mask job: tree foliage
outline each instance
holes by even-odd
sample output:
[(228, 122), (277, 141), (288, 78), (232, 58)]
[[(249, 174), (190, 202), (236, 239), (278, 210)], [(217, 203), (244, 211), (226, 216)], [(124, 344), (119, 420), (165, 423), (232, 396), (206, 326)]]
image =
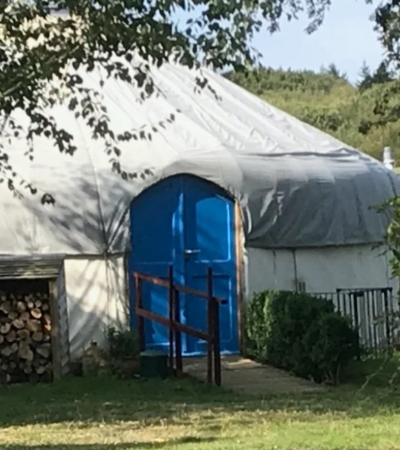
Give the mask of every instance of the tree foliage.
[[(361, 79), (356, 87), (344, 82), (346, 78), (333, 63), (320, 74), (290, 73), (291, 92), (295, 91), (295, 98), (284, 93), (286, 80), (281, 84), (281, 88), (273, 92), (269, 89), (265, 89), (269, 81), (263, 81), (263, 86), (258, 85), (256, 92), (271, 102), (304, 120), (336, 136), (340, 139), (375, 156), (380, 156), (383, 146), (390, 145), (395, 149), (395, 154), (399, 159), (400, 78), (400, 2), (396, 0), (384, 0), (377, 5), (373, 18), (378, 38), (385, 50), (385, 58), (373, 74), (364, 64), (361, 70)], [(283, 78), (289, 76), (278, 70), (274, 75), (262, 69), (262, 78)], [(254, 74), (243, 84), (243, 79), (235, 78), (239, 83), (248, 86), (254, 91)], [(300, 77), (306, 77), (308, 81), (299, 81)], [(292, 88), (297, 82), (298, 88)], [(319, 88), (323, 86), (324, 94)], [(366, 3), (375, 3), (371, 0)], [(305, 92), (300, 91), (305, 87)]]
[(378, 5), (374, 14), (375, 26), (379, 39), (385, 50), (386, 56), (372, 77), (366, 77), (363, 88), (368, 89), (372, 86), (378, 84), (383, 85), (375, 93), (375, 102), (373, 106), (373, 118), (363, 121), (362, 128), (365, 133), (374, 128), (379, 128), (387, 124), (399, 122), (400, 114), (400, 80), (399, 76), (400, 62), (400, 2), (397, 0), (385, 0)]
[(394, 73), (388, 68), (388, 64), (386, 62), (382, 62), (378, 67), (375, 72), (371, 74), (368, 67), (363, 65), (360, 72), (361, 78), (360, 82), (358, 84), (360, 91), (364, 91), (369, 89), (378, 84), (384, 84), (390, 82), (395, 81), (396, 78)]
[[(149, 71), (149, 63), (159, 65), (172, 58), (190, 67), (196, 66), (201, 62), (215, 68), (232, 67), (236, 69), (255, 63), (259, 55), (251, 46), (251, 38), (265, 24), (271, 32), (276, 31), (281, 17), (294, 18), (304, 9), (310, 20), (310, 30), (319, 25), (330, 0), (239, 0), (234, 2), (223, 0), (111, 0), (5, 0), (0, 3), (0, 110), (3, 126), (3, 138), (0, 150), (0, 179), (16, 192), (16, 170), (13, 165), (12, 139), (25, 137), (29, 145), (28, 158), (34, 158), (33, 139), (39, 135), (51, 139), (60, 152), (72, 155), (78, 150), (73, 136), (51, 114), (51, 108), (64, 104), (85, 122), (94, 139), (100, 140), (110, 158), (111, 167), (125, 178), (136, 175), (126, 173), (121, 165), (119, 144), (121, 140), (131, 140), (135, 135), (135, 130), (128, 130), (117, 137), (113, 131), (111, 120), (98, 90), (86, 85), (79, 73), (80, 68), (90, 72), (101, 66), (108, 75), (139, 86), (143, 90), (142, 101), (157, 92)], [(23, 110), (29, 122), (24, 128), (14, 118), (14, 112)], [(199, 76), (199, 87), (207, 87), (207, 81)], [(25, 186), (34, 194), (37, 188), (26, 182)], [(9, 140), (8, 148), (4, 147), (4, 136)], [(177, 20), (178, 16), (186, 16), (185, 20)], [(43, 196), (44, 201), (53, 199)]]

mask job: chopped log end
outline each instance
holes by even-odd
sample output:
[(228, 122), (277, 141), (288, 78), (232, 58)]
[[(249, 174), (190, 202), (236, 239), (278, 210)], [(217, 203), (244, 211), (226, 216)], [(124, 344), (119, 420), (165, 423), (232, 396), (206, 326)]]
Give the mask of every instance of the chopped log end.
[(29, 320), (30, 318), (30, 313), (28, 312), (22, 312), (20, 316), (20, 320), (21, 320), (25, 322)]
[(35, 370), (35, 372), (39, 375), (43, 375), (45, 372), (46, 371), (45, 366), (41, 365), (42, 366), (38, 366)]
[(41, 309), (40, 308), (42, 307), (42, 303), (43, 304), (41, 300), (36, 300), (35, 303), (35, 308)]
[(39, 321), (35, 320), (28, 320), (26, 323), (26, 329), (27, 329), (32, 332), (40, 331), (41, 327), (41, 325)]
[(1, 352), (1, 355), (7, 358), (7, 357), (12, 356), (10, 355), (14, 353), (13, 352), (11, 348), (11, 346), (7, 346), (3, 348), (2, 347), (0, 354)]
[(24, 328), (25, 324), (23, 323), (25, 322), (20, 319), (17, 319), (13, 320), (12, 324), (15, 328), (19, 330)]
[(30, 310), (34, 309), (35, 305), (33, 301), (29, 300), (26, 304), (27, 304), (27, 308)]
[(38, 308), (34, 308), (31, 310), (31, 314), (33, 318), (38, 320), (39, 319), (42, 317), (42, 311)]
[(6, 334), (10, 331), (11, 327), (11, 324), (10, 323), (6, 323), (0, 326), (0, 333), (2, 334)]
[(44, 335), (42, 332), (38, 331), (32, 334), (32, 338), (35, 342), (39, 342), (43, 341)]
[(6, 340), (10, 343), (14, 342), (16, 340), (17, 336), (16, 332), (14, 331), (16, 330), (11, 330), (6, 336)]
[(0, 311), (7, 315), (11, 312), (12, 308), (11, 302), (6, 300), (4, 302), (3, 299), (5, 297), (2, 297), (2, 301), (0, 305)]
[(19, 348), (19, 347), (18, 343), (14, 342), (11, 346), (11, 350), (13, 354), (14, 353), (18, 352)]
[(44, 314), (43, 318), (45, 323), (47, 324), (51, 324), (51, 318), (50, 314)]
[(51, 320), (51, 316), (48, 314), (44, 314), (43, 318), (44, 324), (44, 328), (47, 332), (51, 332), (52, 326)]
[(18, 337), (23, 340), (26, 340), (30, 338), (30, 334), (29, 330), (25, 329), (20, 329), (22, 330), (18, 330), (17, 333)]
[(8, 316), (9, 320), (12, 321), (13, 321), (19, 317), (19, 314), (15, 311), (11, 311)]
[(16, 308), (19, 313), (21, 313), (25, 312), (27, 308), (26, 303), (22, 301), (18, 301), (17, 306)]
[(24, 341), (21, 341), (19, 347), (18, 356), (22, 359), (29, 361), (33, 361), (34, 359), (34, 354), (29, 345), (29, 344)]

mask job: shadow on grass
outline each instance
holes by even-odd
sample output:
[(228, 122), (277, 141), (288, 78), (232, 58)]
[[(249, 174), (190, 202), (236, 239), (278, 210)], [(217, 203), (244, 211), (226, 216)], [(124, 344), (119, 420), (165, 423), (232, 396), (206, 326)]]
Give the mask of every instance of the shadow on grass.
[[(231, 423), (237, 423), (245, 426), (254, 420), (253, 414), (279, 414), (284, 415), (292, 412), (296, 414), (296, 420), (311, 421), (313, 416), (336, 413), (344, 414), (349, 417), (370, 417), (376, 415), (400, 413), (400, 392), (396, 389), (400, 384), (398, 380), (389, 387), (389, 382), (399, 367), (397, 361), (388, 362), (381, 368), (382, 362), (367, 361), (363, 363), (356, 363), (351, 369), (350, 384), (336, 388), (327, 389), (324, 393), (296, 395), (265, 396), (263, 399), (247, 397), (218, 388), (201, 384), (188, 379), (182, 380), (138, 380), (120, 381), (112, 379), (93, 379), (83, 378), (67, 379), (52, 385), (19, 385), (0, 388), (0, 428), (37, 424), (78, 423), (80, 428), (92, 427), (99, 423), (121, 423), (128, 422), (133, 431), (142, 427), (173, 424), (189, 426), (193, 416), (200, 417), (202, 426), (211, 430), (219, 424), (213, 419), (219, 414), (232, 414)], [(366, 378), (366, 374), (376, 373), (367, 386), (361, 388)], [(79, 446), (64, 447), (69, 450), (79, 450)], [(93, 449), (102, 448), (94, 445)], [(15, 450), (19, 447), (8, 447)]]
[(208, 438), (190, 437), (175, 439), (162, 442), (136, 442), (113, 444), (51, 444), (39, 445), (35, 444), (31, 446), (27, 445), (5, 445), (1, 450), (132, 450), (137, 448), (144, 449), (162, 449), (169, 445), (194, 444), (204, 444), (217, 440), (214, 438)]

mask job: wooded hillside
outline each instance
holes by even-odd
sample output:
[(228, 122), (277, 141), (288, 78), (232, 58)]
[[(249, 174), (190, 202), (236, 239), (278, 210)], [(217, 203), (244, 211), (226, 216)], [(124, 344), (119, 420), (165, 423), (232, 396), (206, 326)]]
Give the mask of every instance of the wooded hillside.
[(380, 94), (383, 87), (391, 83), (389, 74), (380, 72), (371, 75), (366, 67), (361, 68), (360, 83), (356, 86), (348, 82), (345, 76), (338, 71), (332, 64), (328, 69), (322, 69), (320, 73), (308, 71), (289, 71), (265, 69), (247, 74), (239, 73), (230, 73), (226, 75), (231, 80), (259, 96), (271, 104), (359, 149), (381, 160), (384, 146), (391, 146), (398, 166), (400, 165), (400, 120), (375, 128), (365, 131), (362, 126), (363, 122), (376, 119), (374, 112), (375, 103)]

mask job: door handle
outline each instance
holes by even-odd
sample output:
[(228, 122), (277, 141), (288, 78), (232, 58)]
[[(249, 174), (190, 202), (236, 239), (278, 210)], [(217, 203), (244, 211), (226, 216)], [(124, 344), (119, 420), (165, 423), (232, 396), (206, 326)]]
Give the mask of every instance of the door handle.
[(183, 252), (187, 255), (195, 254), (200, 253), (200, 249), (187, 249)]

